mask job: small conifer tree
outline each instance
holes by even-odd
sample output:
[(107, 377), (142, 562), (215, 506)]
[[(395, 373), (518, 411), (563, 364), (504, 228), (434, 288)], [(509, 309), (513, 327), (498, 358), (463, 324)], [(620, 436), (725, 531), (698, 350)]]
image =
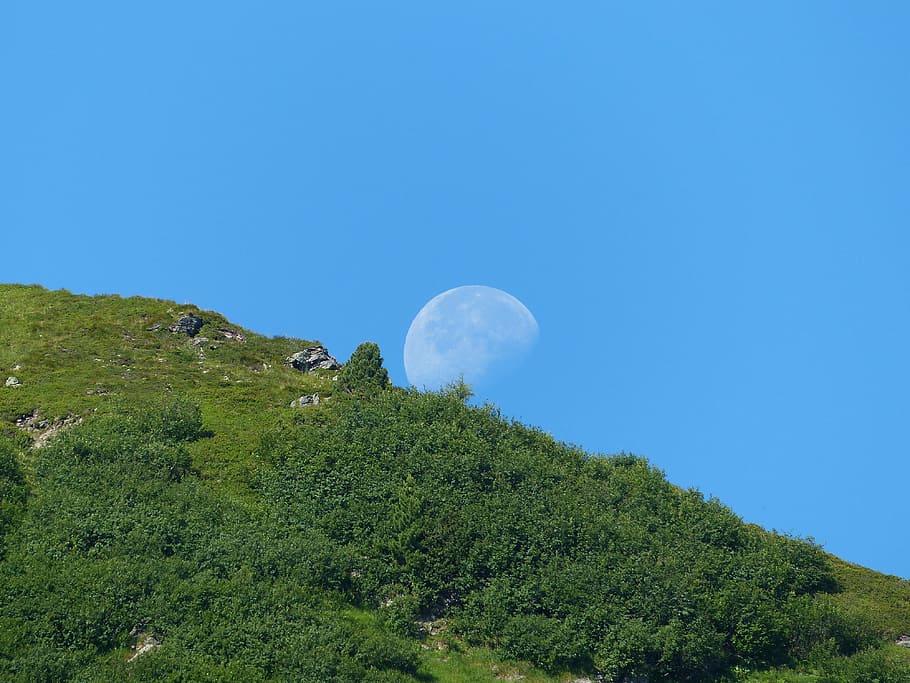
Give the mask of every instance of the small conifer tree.
[(388, 372), (383, 366), (383, 360), (380, 354), (379, 346), (373, 342), (363, 342), (358, 346), (340, 372), (338, 381), (340, 389), (348, 393), (366, 395), (375, 393), (386, 388), (390, 383)]

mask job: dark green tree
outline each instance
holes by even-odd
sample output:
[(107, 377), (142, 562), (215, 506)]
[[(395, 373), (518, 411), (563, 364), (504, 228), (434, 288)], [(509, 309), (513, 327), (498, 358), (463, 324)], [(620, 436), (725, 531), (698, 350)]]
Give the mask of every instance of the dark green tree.
[(383, 366), (383, 360), (380, 354), (379, 346), (373, 342), (364, 342), (359, 345), (341, 371), (338, 380), (340, 389), (347, 393), (365, 395), (373, 394), (386, 388), (390, 383), (388, 372)]

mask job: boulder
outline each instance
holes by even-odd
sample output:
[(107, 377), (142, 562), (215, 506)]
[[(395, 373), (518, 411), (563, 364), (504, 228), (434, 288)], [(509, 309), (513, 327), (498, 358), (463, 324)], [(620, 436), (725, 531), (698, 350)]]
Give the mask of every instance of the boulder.
[(10, 376), (6, 379), (5, 386), (8, 387), (15, 387), (21, 385), (21, 380), (14, 376)]
[(318, 392), (311, 395), (304, 395), (290, 402), (290, 407), (303, 407), (313, 405), (318, 405), (320, 402), (320, 398)]
[(204, 322), (200, 317), (191, 314), (187, 314), (180, 317), (176, 324), (169, 327), (170, 332), (177, 334), (185, 334), (191, 337), (195, 336), (203, 326)]
[(331, 356), (323, 346), (320, 345), (311, 347), (295, 353), (286, 359), (285, 364), (303, 372), (313, 372), (318, 369), (331, 370), (337, 370), (342, 367), (335, 358)]
[(906, 635), (902, 635), (896, 640), (895, 644), (901, 647), (910, 648), (910, 636)]

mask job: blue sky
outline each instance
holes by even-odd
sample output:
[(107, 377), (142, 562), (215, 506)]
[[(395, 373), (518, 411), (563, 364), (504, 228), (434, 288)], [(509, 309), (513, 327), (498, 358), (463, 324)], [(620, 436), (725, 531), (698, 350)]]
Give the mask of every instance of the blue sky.
[(910, 578), (910, 548), (904, 543), (910, 438), (908, 341), (910, 164), (909, 5), (903, 2), (619, 3), (466, 2), (73, 3), (12, 0), (0, 6), (0, 226), (4, 242), (0, 279), (88, 293), (138, 294), (195, 303), (263, 333), (320, 339), (343, 361), (363, 339), (378, 342), (395, 383), (406, 384), (401, 351), (410, 321), (429, 298), (458, 285), (483, 284), (509, 291), (529, 307), (540, 325), (540, 341), (523, 369), (484, 391), (504, 412), (593, 452), (639, 452), (679, 484), (717, 496), (748, 521), (817, 540), (838, 556)]

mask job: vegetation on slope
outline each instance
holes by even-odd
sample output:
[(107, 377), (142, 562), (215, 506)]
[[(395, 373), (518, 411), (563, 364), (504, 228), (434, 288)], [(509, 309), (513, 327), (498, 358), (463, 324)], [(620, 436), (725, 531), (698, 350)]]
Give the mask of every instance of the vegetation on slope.
[[(743, 522), (718, 502), (674, 487), (641, 457), (593, 456), (502, 418), (494, 407), (468, 407), (463, 385), (435, 395), (390, 387), (376, 344), (362, 344), (342, 371), (310, 375), (283, 366), (284, 358), (309, 344), (300, 340), (264, 338), (232, 325), (217, 314), (157, 300), (75, 296), (34, 287), (0, 286), (0, 369), (23, 380), (0, 393), (0, 679), (24, 681), (92, 680), (397, 681), (495, 680), (519, 672), (537, 681), (598, 672), (608, 680), (641, 675), (652, 681), (904, 681), (910, 679), (906, 652), (880, 645), (908, 629), (909, 585), (832, 559), (811, 543), (772, 534)], [(67, 415), (85, 418), (42, 448), (32, 448), (20, 425), (37, 411), (50, 427)], [(206, 323), (194, 339), (167, 330), (183, 312), (199, 314)], [(288, 408), (292, 398), (317, 391), (330, 400), (302, 409)]]

